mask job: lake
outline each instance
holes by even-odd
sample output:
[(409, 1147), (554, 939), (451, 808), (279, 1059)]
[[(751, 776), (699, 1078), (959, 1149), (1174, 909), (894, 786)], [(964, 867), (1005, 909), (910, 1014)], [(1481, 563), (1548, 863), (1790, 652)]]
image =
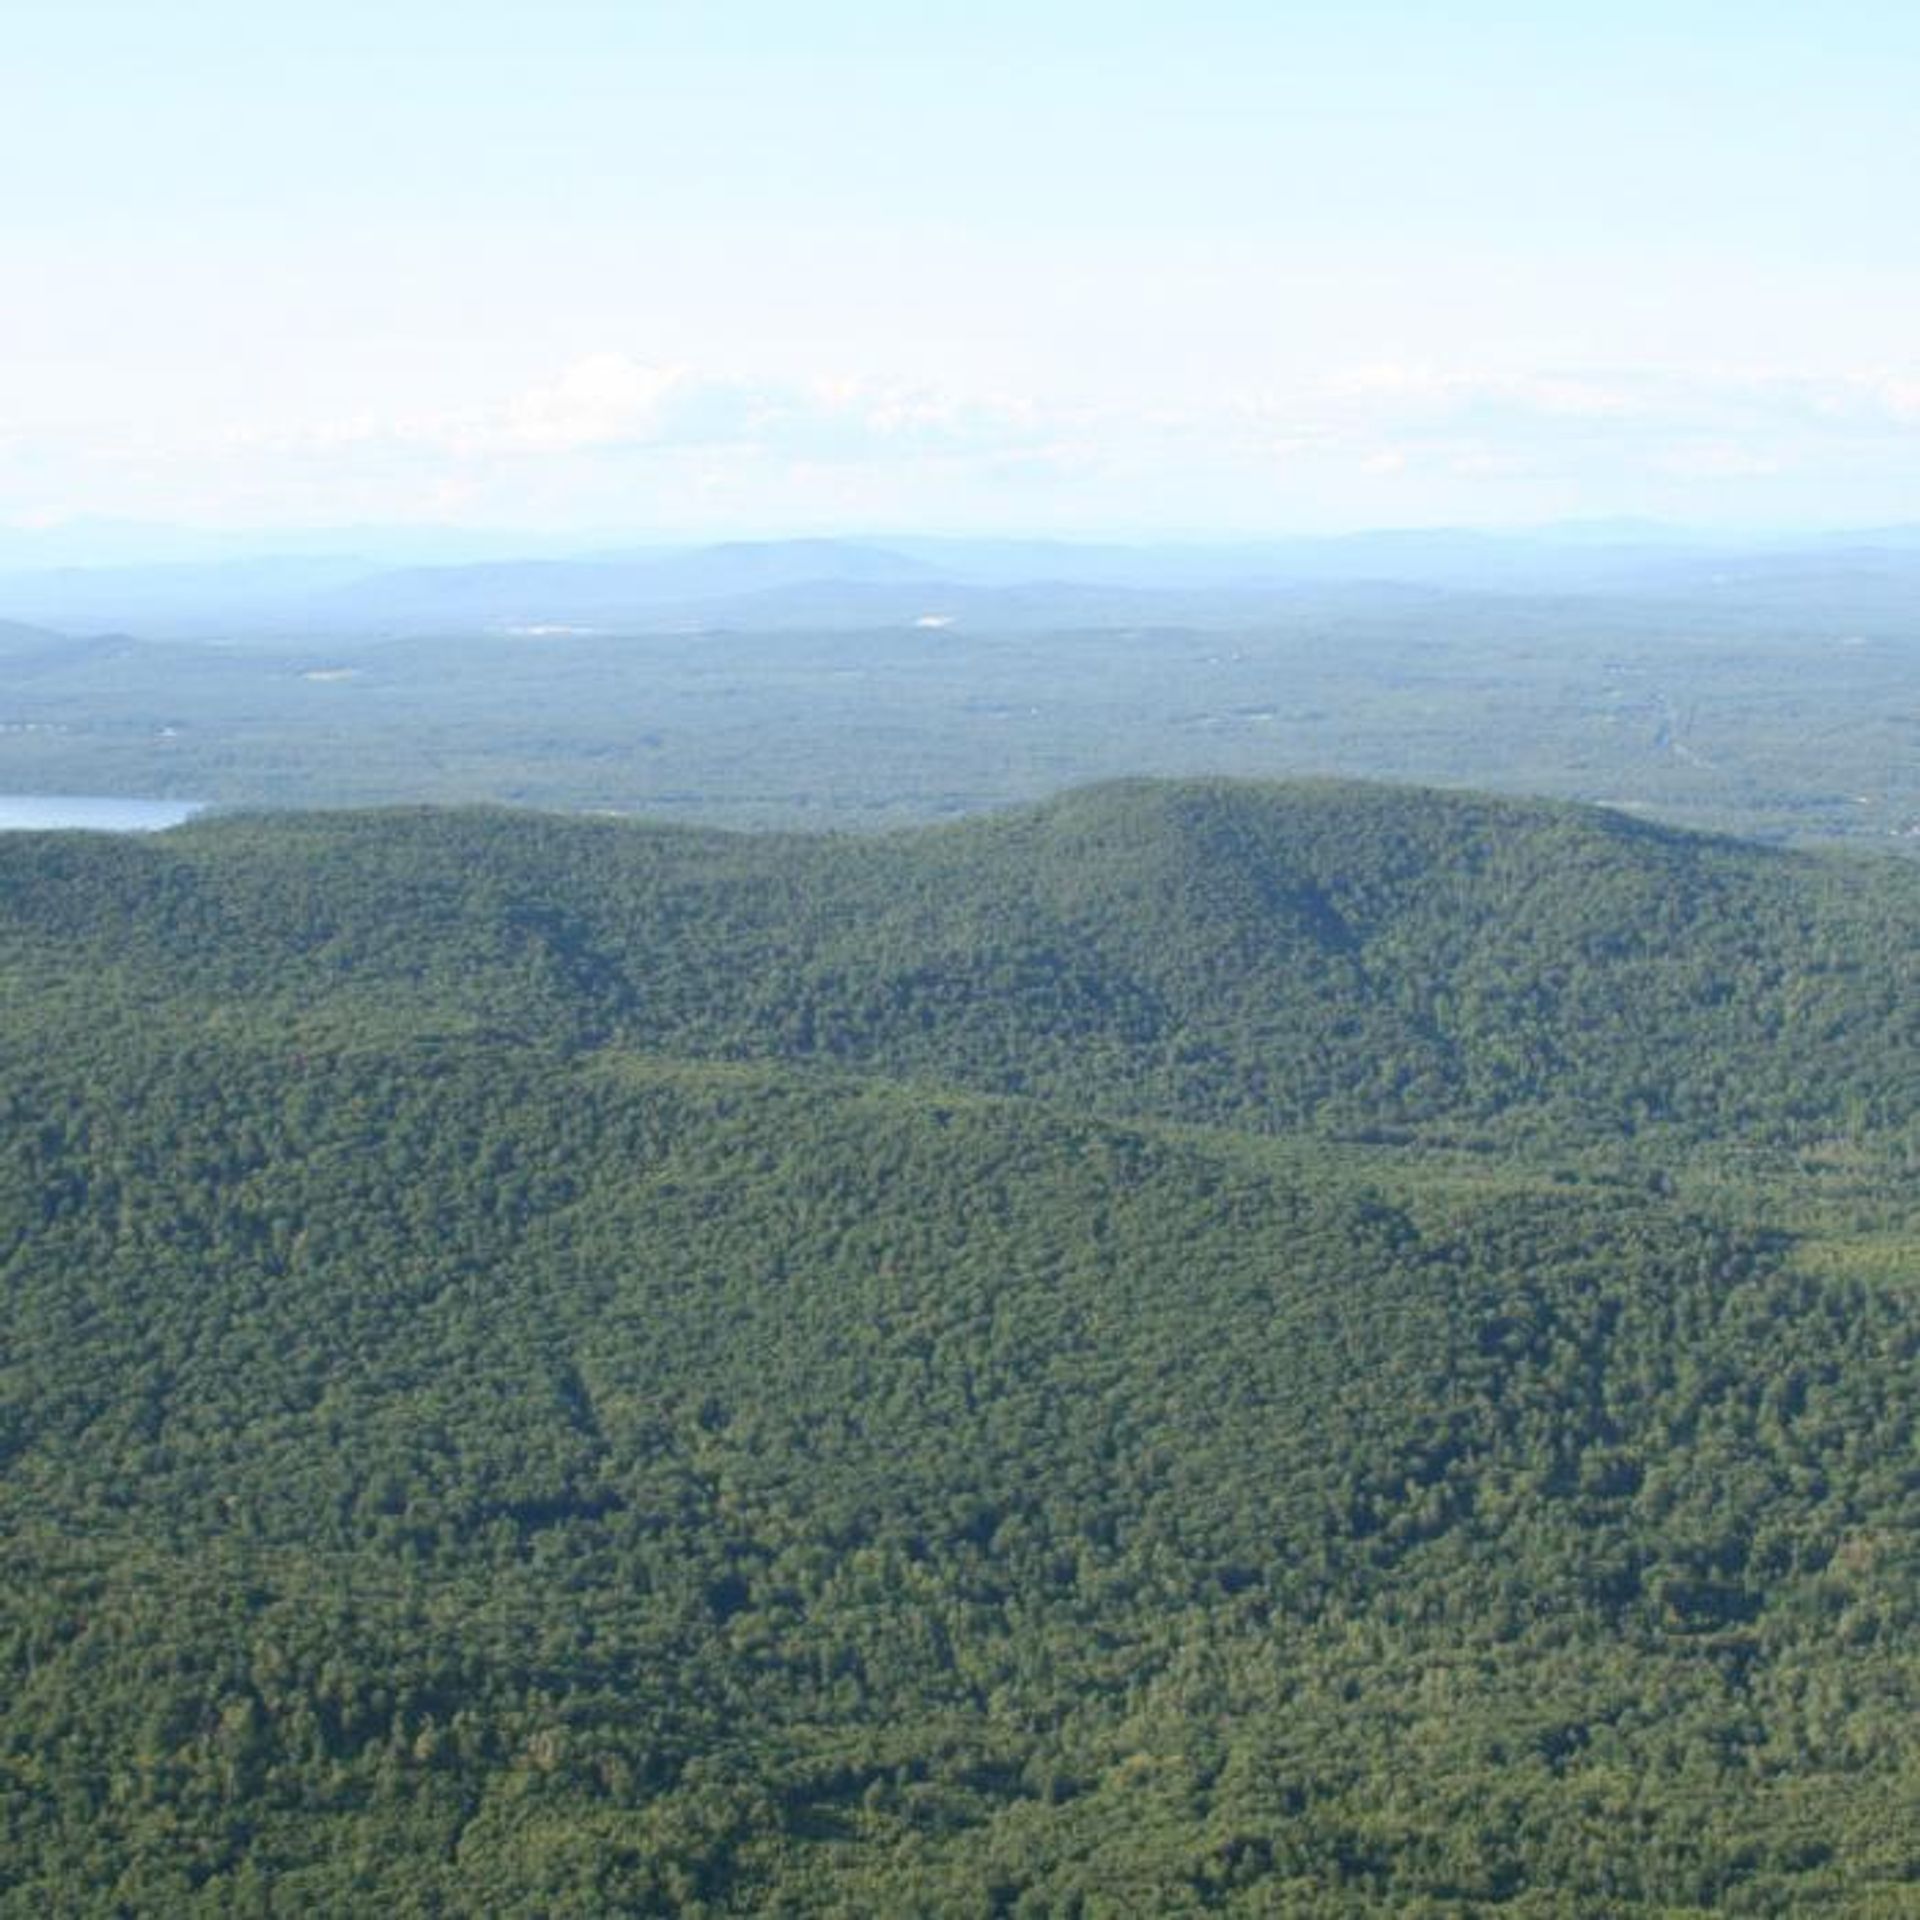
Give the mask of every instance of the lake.
[(141, 799), (78, 795), (0, 795), (0, 831), (48, 830), (74, 828), (116, 832), (152, 831), (180, 824), (204, 807), (204, 801)]

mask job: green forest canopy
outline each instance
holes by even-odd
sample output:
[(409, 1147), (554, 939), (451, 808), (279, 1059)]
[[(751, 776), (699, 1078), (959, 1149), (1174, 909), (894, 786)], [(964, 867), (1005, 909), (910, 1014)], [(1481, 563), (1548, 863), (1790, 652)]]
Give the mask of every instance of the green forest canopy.
[(882, 841), (752, 837), (477, 811), (215, 819), (158, 838), (0, 837), (6, 1343), (0, 1351), (0, 1814), (6, 1911), (241, 1913), (1805, 1911), (1911, 1898), (1920, 1771), (1913, 1169), (1920, 869), (1761, 851), (1569, 807), (1354, 785), (1125, 784)]

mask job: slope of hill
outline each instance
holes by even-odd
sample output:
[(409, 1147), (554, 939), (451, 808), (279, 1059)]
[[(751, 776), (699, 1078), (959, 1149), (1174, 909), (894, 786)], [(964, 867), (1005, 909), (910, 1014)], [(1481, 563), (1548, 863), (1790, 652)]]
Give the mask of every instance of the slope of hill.
[(89, 645), (98, 646), (99, 642), (84, 642), (47, 628), (0, 619), (0, 662), (4, 662), (9, 675), (30, 674), (42, 666), (69, 662), (79, 657)]
[[(1920, 1778), (1911, 1154), (1914, 1030), (1902, 978), (1920, 908), (1912, 869), (1773, 856), (1569, 809), (1367, 788), (1132, 784), (893, 842), (766, 840), (494, 813), (213, 820), (145, 842), (70, 835), (0, 839), (1, 1266), (9, 1312), (0, 1370), (0, 1903), (9, 1911), (188, 1913), (1857, 1911), (1920, 1880), (1904, 1817)], [(1733, 1173), (1760, 1146), (1774, 1169), (1847, 1167), (1839, 1226)]]
[(192, 995), (248, 995), (312, 1017), (335, 1003), (513, 1026), (554, 1038), (609, 1039), (694, 1057), (816, 1060), (996, 1091), (1030, 1091), (1122, 1113), (1270, 1128), (1308, 1123), (1356, 1129), (1516, 1125), (1570, 1139), (1619, 1137), (1643, 1125), (1794, 1141), (1845, 1127), (1911, 1125), (1920, 1033), (1902, 970), (1920, 938), (1920, 874), (1907, 866), (1779, 855), (1572, 807), (1343, 784), (1124, 783), (954, 828), (868, 841), (714, 834), (478, 812), (214, 819), (165, 840), (113, 845), (22, 839), (0, 844), (14, 941), (62, 966), (78, 947), (103, 966)]

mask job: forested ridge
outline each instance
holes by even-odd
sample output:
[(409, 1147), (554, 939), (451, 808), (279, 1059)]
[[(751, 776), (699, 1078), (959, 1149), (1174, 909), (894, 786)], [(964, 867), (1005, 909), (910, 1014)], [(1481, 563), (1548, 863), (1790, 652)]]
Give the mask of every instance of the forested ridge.
[(21, 1914), (1895, 1912), (1920, 1899), (1920, 1423), (1913, 865), (1768, 852), (1574, 807), (1365, 786), (1135, 782), (897, 838), (757, 837), (479, 810), (210, 819), (157, 838), (0, 835), (0, 1245), (8, 1312), (0, 1362), (0, 1908)]

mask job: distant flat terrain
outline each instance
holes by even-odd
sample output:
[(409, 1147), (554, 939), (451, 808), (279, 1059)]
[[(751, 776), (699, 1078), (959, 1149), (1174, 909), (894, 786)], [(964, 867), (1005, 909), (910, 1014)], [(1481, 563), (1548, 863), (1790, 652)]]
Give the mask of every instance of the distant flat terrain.
[[(72, 620), (124, 615), (123, 631), (0, 629), (0, 788), (196, 797), (238, 807), (492, 801), (734, 824), (865, 828), (952, 817), (1123, 774), (1360, 775), (1555, 795), (1779, 841), (1920, 847), (1920, 561), (1906, 548), (1702, 556), (1383, 544), (1265, 578), (1257, 556), (1162, 559), (1153, 585), (1128, 577), (1125, 553), (1028, 550), (959, 556), (936, 543), (901, 555), (822, 542), (615, 563), (537, 563), (405, 570), (263, 599), (254, 573), (188, 588), (70, 586), (50, 603)], [(1019, 577), (1045, 565), (1082, 567), (1083, 580)]]

